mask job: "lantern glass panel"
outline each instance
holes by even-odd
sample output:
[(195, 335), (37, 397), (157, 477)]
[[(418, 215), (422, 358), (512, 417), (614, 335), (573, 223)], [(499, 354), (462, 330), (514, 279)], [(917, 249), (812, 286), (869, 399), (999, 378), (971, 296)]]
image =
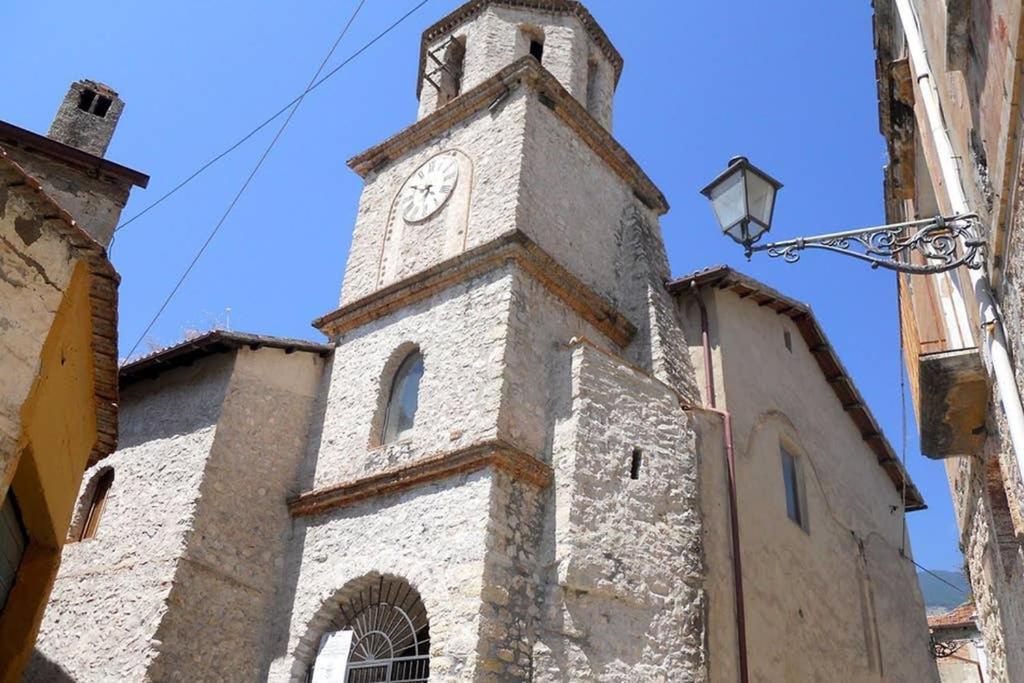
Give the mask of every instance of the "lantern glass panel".
[(746, 213), (746, 196), (743, 178), (744, 174), (737, 169), (737, 172), (731, 174), (725, 178), (716, 186), (709, 191), (709, 196), (717, 219), (723, 230), (729, 231), (730, 227), (745, 217)]
[(764, 178), (750, 169), (746, 169), (744, 174), (747, 181), (747, 198), (749, 214), (753, 218), (766, 225), (770, 224), (775, 193), (775, 187)]
[(755, 242), (770, 228), (768, 228), (754, 221), (750, 221), (748, 225), (748, 238), (751, 244)]

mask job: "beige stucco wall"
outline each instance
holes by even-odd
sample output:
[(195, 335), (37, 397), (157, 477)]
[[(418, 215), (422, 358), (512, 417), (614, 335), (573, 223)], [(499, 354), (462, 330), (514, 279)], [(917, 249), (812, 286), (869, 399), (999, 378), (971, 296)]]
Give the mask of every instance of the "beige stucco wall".
[[(925, 613), (912, 563), (899, 557), (903, 527), (899, 511), (901, 497), (831, 390), (792, 320), (725, 290), (705, 290), (711, 325), (718, 405), (732, 414), (747, 626), (747, 644), (752, 680), (830, 680), (838, 669), (849, 681), (936, 681), (935, 666), (928, 654)], [(706, 517), (711, 666), (712, 680), (728, 680), (736, 675), (733, 586), (724, 458), (702, 458), (702, 504)], [(787, 517), (780, 454), (780, 441), (799, 456), (809, 522), (807, 532)], [(699, 311), (688, 297), (680, 305), (691, 332), (699, 332)], [(703, 367), (700, 346), (692, 346), (696, 366)], [(785, 349), (783, 331), (791, 332), (793, 351)]]

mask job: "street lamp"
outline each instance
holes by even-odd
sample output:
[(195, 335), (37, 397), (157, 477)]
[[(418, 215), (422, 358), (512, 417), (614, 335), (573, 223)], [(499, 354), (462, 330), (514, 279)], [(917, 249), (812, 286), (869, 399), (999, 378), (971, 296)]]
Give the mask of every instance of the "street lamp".
[(775, 196), (782, 185), (749, 162), (746, 157), (739, 156), (731, 159), (727, 169), (700, 191), (712, 202), (712, 207), (724, 233), (750, 250), (750, 246), (757, 242), (770, 228), (773, 213)]
[[(984, 241), (979, 239), (975, 229), (980, 220), (977, 214), (964, 214), (947, 217), (939, 216), (932, 218), (844, 231), (762, 244), (756, 244), (770, 230), (775, 203), (775, 195), (782, 185), (752, 164), (744, 157), (733, 157), (726, 169), (701, 191), (711, 202), (714, 213), (724, 233), (743, 246), (748, 260), (754, 252), (765, 252), (771, 257), (780, 257), (789, 263), (797, 263), (804, 249), (820, 249), (848, 255), (870, 263), (873, 268), (881, 267), (895, 271), (917, 274), (941, 273), (963, 265), (972, 269), (982, 269), (984, 264)], [(920, 255), (918, 263), (911, 263), (911, 253)]]

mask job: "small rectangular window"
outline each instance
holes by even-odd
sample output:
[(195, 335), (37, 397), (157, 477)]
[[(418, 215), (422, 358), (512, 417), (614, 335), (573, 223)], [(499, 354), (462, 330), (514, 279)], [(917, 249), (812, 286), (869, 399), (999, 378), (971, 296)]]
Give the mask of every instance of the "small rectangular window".
[(788, 330), (784, 330), (784, 344), (787, 350), (792, 353), (792, 341), (791, 334)]
[(543, 62), (543, 42), (535, 39), (531, 39), (530, 44), (529, 53), (539, 62)]
[(798, 458), (783, 446), (781, 448), (782, 471), (785, 490), (787, 515), (790, 519), (807, 531), (807, 518), (805, 506), (801, 465)]

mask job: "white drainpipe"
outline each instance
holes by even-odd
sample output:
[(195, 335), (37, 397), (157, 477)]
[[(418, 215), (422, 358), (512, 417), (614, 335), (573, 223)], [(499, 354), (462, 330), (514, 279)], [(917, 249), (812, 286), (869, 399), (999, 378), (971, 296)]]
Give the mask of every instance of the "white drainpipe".
[[(1006, 334), (991, 290), (987, 268), (967, 269), (979, 309), (979, 318), (982, 325), (981, 336), (1005, 413), (1012, 445), (1020, 473), (1024, 476), (1024, 414), (1013, 368), (1007, 349)], [(962, 186), (953, 148), (945, 126), (938, 93), (929, 64), (919, 24), (910, 0), (893, 0), (897, 8), (907, 42), (909, 55), (919, 86), (920, 94), (931, 131), (951, 209), (954, 214), (972, 213)], [(954, 287), (955, 296), (961, 296), (959, 290)]]

